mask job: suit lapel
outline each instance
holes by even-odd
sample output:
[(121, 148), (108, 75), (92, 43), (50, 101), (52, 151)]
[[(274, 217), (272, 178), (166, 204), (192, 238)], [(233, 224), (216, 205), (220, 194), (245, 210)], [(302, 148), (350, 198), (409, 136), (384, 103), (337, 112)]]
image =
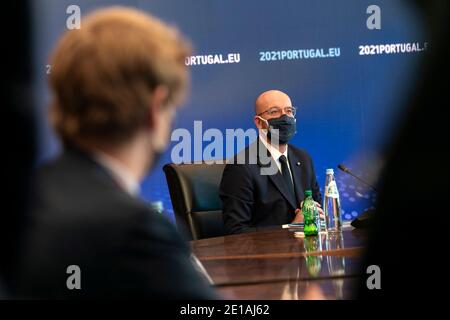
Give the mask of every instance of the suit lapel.
[[(285, 182), (282, 175), (278, 169), (277, 165), (274, 160), (270, 153), (264, 145), (259, 141), (258, 146), (258, 164), (261, 168), (261, 174), (268, 176), (275, 186), (290, 204), (293, 208), (297, 208), (296, 199), (294, 199)], [(259, 155), (259, 148), (263, 148), (260, 152), (265, 152), (270, 160), (270, 164), (266, 161), (260, 161)], [(274, 174), (275, 168), (276, 170)], [(295, 179), (294, 184), (295, 186)]]
[(301, 168), (302, 164), (300, 160), (296, 156), (294, 152), (292, 152), (292, 148), (288, 148), (288, 159), (293, 179), (294, 184), (294, 188), (296, 196), (296, 200), (298, 205), (299, 206), (304, 194), (303, 186), (301, 182), (302, 181), (301, 176)]

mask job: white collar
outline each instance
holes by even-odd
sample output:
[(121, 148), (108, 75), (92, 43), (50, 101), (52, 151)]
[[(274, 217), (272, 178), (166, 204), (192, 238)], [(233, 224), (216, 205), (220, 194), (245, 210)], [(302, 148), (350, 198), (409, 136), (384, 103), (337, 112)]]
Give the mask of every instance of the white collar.
[(283, 155), (286, 157), (287, 160), (288, 156), (288, 146), (286, 143), (286, 150), (282, 153), (276, 148), (270, 144), (267, 140), (267, 136), (260, 130), (259, 137), (261, 141), (264, 145), (269, 151), (274, 160), (278, 161), (282, 154)]
[(137, 196), (140, 191), (140, 187), (139, 183), (130, 170), (122, 163), (113, 157), (105, 153), (98, 151), (96, 151), (93, 155), (96, 161), (109, 171), (118, 184), (128, 193), (133, 196)]

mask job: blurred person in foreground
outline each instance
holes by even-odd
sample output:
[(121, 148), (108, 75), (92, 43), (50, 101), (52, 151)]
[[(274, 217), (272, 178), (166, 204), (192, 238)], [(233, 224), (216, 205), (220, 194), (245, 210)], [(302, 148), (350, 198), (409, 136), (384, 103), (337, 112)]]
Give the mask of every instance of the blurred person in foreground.
[[(168, 219), (138, 199), (140, 181), (157, 161), (167, 144), (177, 106), (182, 102), (188, 80), (188, 72), (184, 62), (190, 51), (189, 46), (177, 31), (156, 18), (133, 9), (117, 7), (95, 11), (82, 21), (81, 29), (66, 32), (58, 42), (51, 56), (52, 71), (49, 77), (53, 100), (50, 110), (50, 119), (63, 144), (63, 150), (60, 155), (39, 168), (36, 180), (32, 218), (28, 227), (21, 259), (18, 296), (36, 298), (80, 298), (137, 297), (167, 299), (204, 299), (215, 298), (214, 292), (203, 276), (197, 273), (190, 260), (189, 248)], [(80, 272), (79, 283), (74, 277), (77, 267)]]
[(30, 7), (29, 1), (22, 1), (18, 2), (8, 2), (5, 9), (8, 15), (0, 20), (1, 29), (6, 30), (14, 25), (14, 32), (5, 32), (4, 43), (8, 43), (8, 50), (4, 50), (5, 55), (2, 61), (6, 61), (0, 78), (1, 86), (2, 116), (4, 120), (1, 127), (3, 139), (2, 143), (4, 151), (2, 155), (2, 178), (6, 185), (2, 191), (3, 207), (0, 225), (0, 299), (10, 298), (13, 294), (17, 268), (17, 255), (24, 223), (29, 207), (29, 193), (35, 159), (36, 144), (35, 137), (36, 121), (33, 107), (31, 86), (32, 76), (31, 59), (33, 48), (31, 41)]
[[(397, 309), (400, 301), (407, 301), (406, 308), (411, 308), (411, 301), (416, 299), (419, 303), (414, 308), (415, 313), (419, 307), (428, 307), (423, 302), (427, 299), (431, 299), (436, 303), (438, 299), (445, 299), (445, 294), (440, 294), (437, 290), (442, 290), (447, 282), (445, 256), (447, 251), (445, 245), (449, 241), (446, 237), (448, 209), (445, 200), (448, 195), (447, 183), (450, 179), (448, 166), (450, 159), (447, 145), (448, 105), (450, 98), (450, 84), (448, 72), (450, 68), (450, 44), (448, 40), (450, 35), (450, 2), (443, 0), (427, 1), (414, 1), (424, 22), (426, 36), (431, 48), (424, 53), (415, 85), (406, 99), (408, 107), (390, 144), (386, 146), (387, 160), (379, 188), (379, 198), (367, 252), (361, 271), (363, 275), (357, 293), (358, 298), (371, 299), (382, 299), (395, 302)], [(376, 273), (366, 274), (368, 266), (378, 266), (380, 273), (379, 281), (380, 289), (368, 289), (368, 277)], [(377, 283), (369, 279), (369, 284)]]

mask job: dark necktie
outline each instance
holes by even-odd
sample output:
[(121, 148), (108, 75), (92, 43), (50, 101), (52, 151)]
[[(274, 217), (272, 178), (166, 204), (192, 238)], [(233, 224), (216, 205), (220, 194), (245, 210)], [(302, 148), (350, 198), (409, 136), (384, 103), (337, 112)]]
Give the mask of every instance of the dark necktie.
[(281, 169), (283, 178), (290, 193), (293, 197), (295, 199), (294, 187), (293, 184), (289, 170), (287, 162), (287, 158), (283, 155), (281, 155), (279, 159), (279, 160), (281, 164)]

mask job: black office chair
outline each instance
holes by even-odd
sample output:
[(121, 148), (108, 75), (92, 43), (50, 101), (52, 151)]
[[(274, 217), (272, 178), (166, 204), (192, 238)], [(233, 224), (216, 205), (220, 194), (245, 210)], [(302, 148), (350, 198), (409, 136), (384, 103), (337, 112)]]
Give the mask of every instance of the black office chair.
[(225, 164), (217, 164), (195, 163), (193, 164), (167, 164), (163, 167), (166, 177), (177, 224), (181, 229), (185, 230), (191, 239), (196, 240), (205, 238), (216, 237), (224, 235), (224, 231), (222, 215), (222, 205), (219, 195), (219, 187)]

